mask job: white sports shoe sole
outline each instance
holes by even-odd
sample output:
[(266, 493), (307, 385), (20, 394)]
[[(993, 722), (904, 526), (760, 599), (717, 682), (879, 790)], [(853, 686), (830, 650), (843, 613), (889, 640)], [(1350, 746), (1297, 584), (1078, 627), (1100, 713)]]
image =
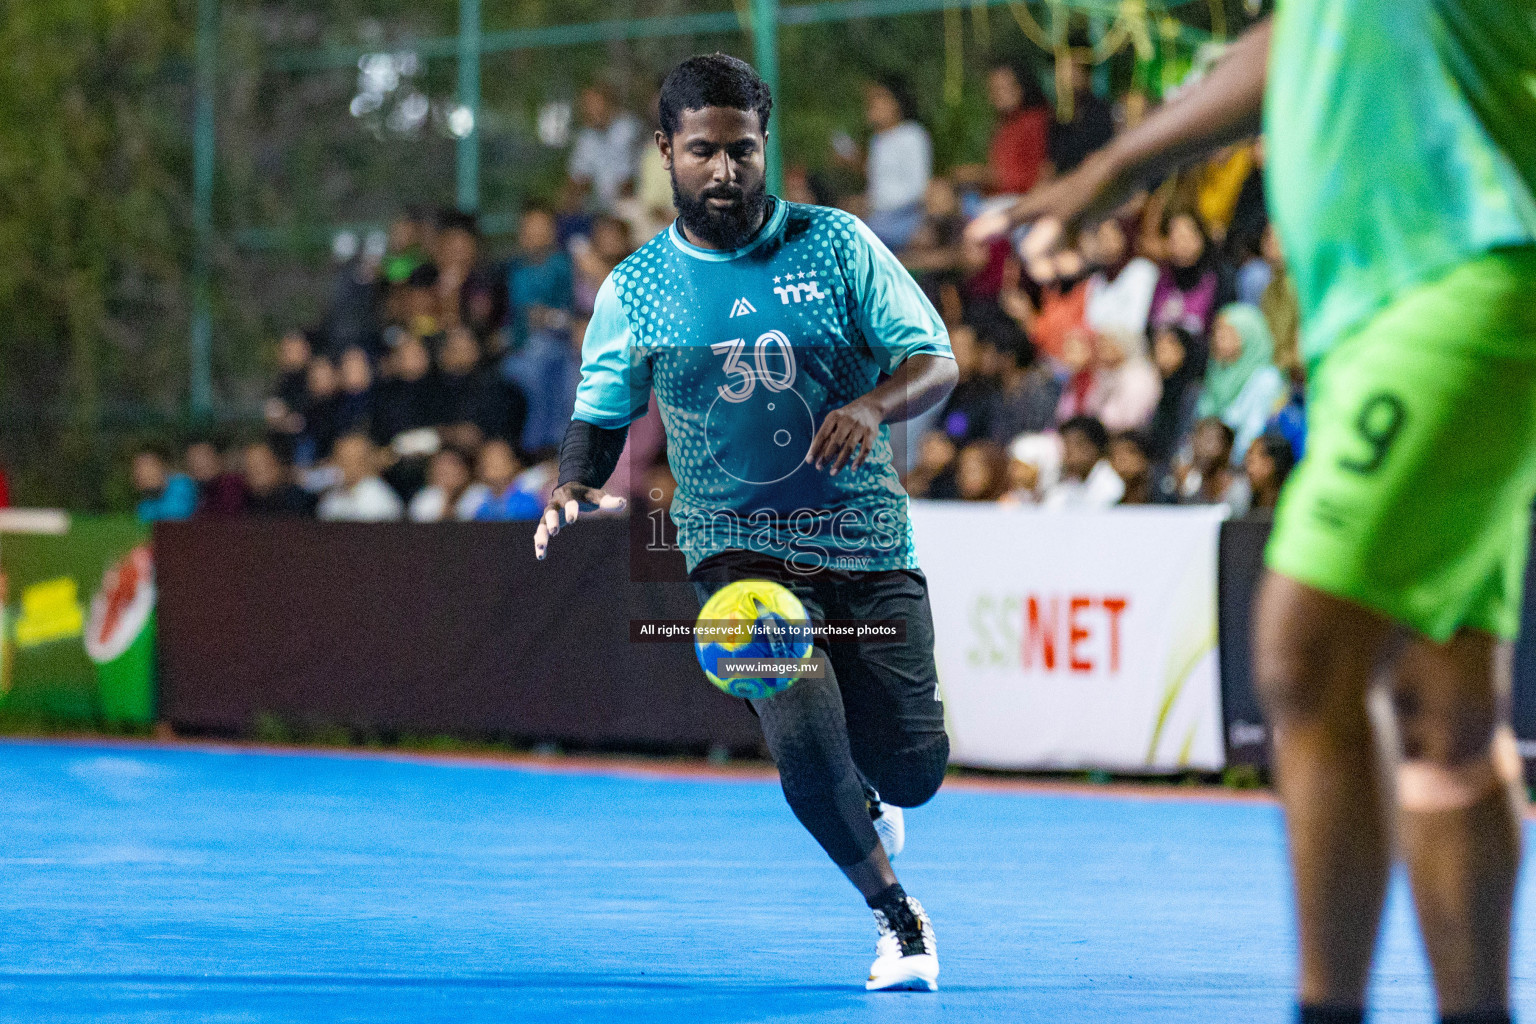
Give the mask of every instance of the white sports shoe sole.
[(879, 805), (880, 817), (873, 819), (874, 828), (888, 859), (894, 861), (904, 848), (904, 815), (900, 807), (882, 802)]
[(884, 958), (873, 965), (866, 987), (867, 991), (936, 991), (939, 966), (936, 955), (930, 954), (920, 954), (904, 957)]
[(920, 926), (922, 939), (919, 952), (902, 956), (902, 943), (882, 909), (873, 910), (879, 934), (876, 959), (872, 963), (866, 985), (867, 991), (936, 991), (939, 971), (936, 941), (932, 925), (919, 901), (907, 895), (906, 902)]

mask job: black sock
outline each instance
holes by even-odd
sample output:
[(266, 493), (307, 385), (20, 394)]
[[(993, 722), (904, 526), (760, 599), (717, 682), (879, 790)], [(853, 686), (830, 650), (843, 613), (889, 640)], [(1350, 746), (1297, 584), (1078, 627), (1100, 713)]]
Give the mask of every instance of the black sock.
[(888, 920), (892, 919), (892, 908), (896, 905), (905, 905), (906, 894), (900, 883), (897, 882), (866, 899), (866, 905), (872, 909), (877, 909), (885, 913)]
[(1365, 1017), (1364, 1008), (1317, 1004), (1319, 1005), (1301, 1005), (1298, 1009), (1297, 1024), (1363, 1024)]
[(1441, 1024), (1512, 1024), (1512, 1017), (1509, 1011), (1505, 1010), (1497, 1011), (1478, 1011), (1444, 1015), (1440, 1017)]

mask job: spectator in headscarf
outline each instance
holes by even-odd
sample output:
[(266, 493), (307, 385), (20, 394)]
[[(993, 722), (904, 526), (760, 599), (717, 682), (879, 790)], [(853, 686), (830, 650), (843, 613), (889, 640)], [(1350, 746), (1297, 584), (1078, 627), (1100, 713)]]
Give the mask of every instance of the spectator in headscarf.
[(1099, 420), (1109, 430), (1116, 432), (1145, 427), (1156, 409), (1161, 387), (1159, 375), (1147, 357), (1144, 336), (1118, 328), (1101, 331), (1085, 329), (1070, 337), (1062, 362), (1070, 369), (1057, 410), (1057, 420), (1063, 422), (1074, 417), (1089, 416)]
[(1157, 266), (1149, 259), (1135, 255), (1132, 245), (1137, 229), (1135, 217), (1109, 218), (1082, 236), (1084, 255), (1093, 270), (1088, 280), (1084, 313), (1085, 324), (1097, 330), (1117, 329), (1145, 335), (1154, 293), (1160, 276)]
[(1088, 413), (1096, 417), (1111, 432), (1136, 430), (1146, 426), (1156, 409), (1161, 391), (1161, 379), (1156, 369), (1149, 360), (1145, 348), (1145, 335), (1120, 328), (1112, 328), (1092, 333), (1093, 359), (1092, 378), (1086, 404)]
[(1155, 330), (1167, 326), (1179, 326), (1196, 335), (1206, 335), (1216, 307), (1220, 280), (1208, 234), (1198, 218), (1190, 212), (1180, 212), (1169, 216), (1165, 229), (1169, 265), (1164, 268), (1153, 293), (1149, 323)]
[(1201, 418), (1218, 417), (1234, 431), (1234, 457), (1240, 459), (1254, 439), (1260, 435), (1286, 396), (1286, 381), (1272, 362), (1273, 341), (1263, 316), (1256, 307), (1234, 302), (1221, 310), (1212, 333), (1211, 355), (1196, 413)]
[(1016, 438), (1009, 444), (1008, 483), (1009, 489), (1000, 500), (1006, 504), (1038, 505), (1060, 480), (1063, 457), (1063, 445), (1060, 437), (1054, 433), (1029, 433)]
[(1159, 400), (1148, 428), (1146, 440), (1149, 453), (1155, 464), (1162, 465), (1172, 458), (1181, 441), (1189, 436), (1196, 418), (1195, 409), (1202, 389), (1207, 360), (1205, 344), (1182, 328), (1169, 326), (1158, 331), (1154, 339), (1152, 357), (1162, 382)]

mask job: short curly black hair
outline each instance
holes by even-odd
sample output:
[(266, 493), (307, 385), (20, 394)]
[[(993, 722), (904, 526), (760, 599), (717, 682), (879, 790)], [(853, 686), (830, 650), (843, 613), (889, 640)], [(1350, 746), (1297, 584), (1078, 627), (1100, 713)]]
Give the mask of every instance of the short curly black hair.
[(714, 106), (757, 112), (762, 132), (767, 133), (773, 102), (769, 88), (748, 63), (726, 54), (717, 53), (693, 56), (681, 62), (668, 74), (661, 87), (659, 110), (661, 129), (670, 138), (678, 131), (682, 112)]
[(1102, 454), (1107, 447), (1109, 440), (1108, 432), (1100, 420), (1090, 415), (1077, 415), (1063, 422), (1057, 429), (1058, 436), (1064, 437), (1069, 432), (1078, 432)]

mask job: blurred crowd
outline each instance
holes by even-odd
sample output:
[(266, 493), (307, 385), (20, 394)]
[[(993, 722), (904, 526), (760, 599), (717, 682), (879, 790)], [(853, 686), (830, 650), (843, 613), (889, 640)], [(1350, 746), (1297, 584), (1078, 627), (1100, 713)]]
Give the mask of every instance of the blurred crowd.
[[(989, 69), (988, 94), (997, 116), (986, 163), (931, 176), (922, 160), (904, 159), (897, 168), (876, 159), (880, 140), (894, 136), (911, 152), (929, 152), (928, 139), (896, 83), (871, 82), (866, 91), (867, 117), (874, 132), (867, 164), (866, 217), (921, 282), (948, 324), (961, 379), (946, 405), (908, 426), (902, 458), (908, 490), (915, 497), (1003, 502), (1066, 509), (1154, 503), (1222, 504), (1234, 515), (1273, 507), (1281, 485), (1305, 446), (1304, 372), (1298, 355), (1296, 297), (1265, 211), (1261, 142), (1234, 146), (1136, 196), (1113, 215), (1068, 237), (1047, 256), (1025, 261), (1014, 237), (973, 244), (964, 231), (973, 216), (1074, 168), (1137, 115), (1131, 103), (1111, 104), (1093, 94), (1084, 67), (1073, 66), (1071, 102), (1048, 108), (1032, 76), (1006, 64)], [(879, 198), (901, 194), (904, 206)], [(903, 177), (899, 190), (882, 177)]]
[[(239, 445), (201, 438), (181, 453), (145, 449), (134, 458), (134, 481), (145, 520), (246, 512), (312, 515), (331, 520), (484, 520), (536, 518), (555, 482), (557, 448), (571, 415), (579, 372), (580, 345), (598, 288), (611, 269), (673, 218), (670, 180), (640, 120), (619, 108), (610, 89), (596, 85), (580, 95), (582, 127), (573, 140), (565, 186), (555, 205), (529, 204), (519, 211), (513, 249), (501, 259), (489, 257), (475, 218), (454, 210), (408, 209), (379, 237), (340, 236), (329, 303), (318, 323), (288, 332), (275, 346), (276, 381), (265, 406), (266, 436)], [(633, 443), (650, 465), (659, 452)]]
[[(789, 165), (782, 194), (792, 201), (838, 205), (860, 215), (909, 268), (947, 322), (961, 380), (945, 405), (894, 431), (899, 468), (913, 497), (1081, 508), (1157, 503), (1218, 503), (1235, 515), (1270, 507), (1305, 442), (1295, 296), (1265, 214), (1261, 143), (1236, 146), (1155, 186), (1043, 258), (1025, 262), (1014, 238), (972, 243), (964, 230), (974, 216), (1074, 168), (1139, 114), (1136, 97), (1113, 104), (1093, 93), (1085, 67), (1070, 68), (1070, 93), (1048, 106), (1035, 73), (1004, 64), (988, 69), (987, 94), (996, 114), (986, 162), (935, 173), (932, 141), (902, 80), (882, 77), (866, 83), (864, 137), (834, 133), (825, 171)], [(235, 445), (202, 438), (180, 453), (146, 449), (135, 457), (134, 476), (145, 520), (206, 514), (283, 513), (345, 521), (536, 518), (554, 483), (556, 450), (573, 407), (583, 337), (598, 287), (611, 269), (674, 218), (670, 179), (653, 144), (654, 98), (648, 121), (622, 109), (611, 89), (595, 85), (583, 91), (563, 189), (555, 202), (521, 209), (510, 254), (491, 260), (473, 217), (454, 211), (407, 210), (379, 237), (339, 239), (330, 302), (317, 324), (285, 334), (275, 347), (276, 380), (265, 410), (266, 435)], [(612, 490), (664, 506), (672, 493), (655, 407), (636, 424)]]

